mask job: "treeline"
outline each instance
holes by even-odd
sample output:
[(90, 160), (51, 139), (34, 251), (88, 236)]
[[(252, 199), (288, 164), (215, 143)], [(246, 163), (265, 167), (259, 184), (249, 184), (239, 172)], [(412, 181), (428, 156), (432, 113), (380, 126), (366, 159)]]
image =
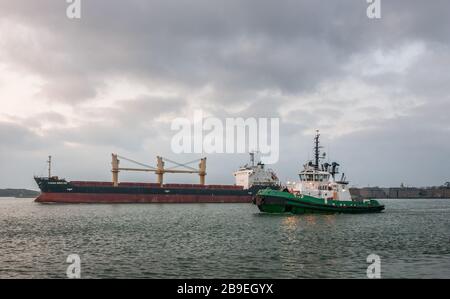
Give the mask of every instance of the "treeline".
[(23, 189), (0, 189), (0, 197), (7, 197), (26, 198), (30, 198), (37, 197), (40, 193), (41, 192), (31, 190)]

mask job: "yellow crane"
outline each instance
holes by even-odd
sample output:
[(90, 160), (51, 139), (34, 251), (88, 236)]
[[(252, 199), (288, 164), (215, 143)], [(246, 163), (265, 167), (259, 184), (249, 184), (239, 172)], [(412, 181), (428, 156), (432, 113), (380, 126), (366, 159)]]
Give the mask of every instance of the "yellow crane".
[[(186, 163), (179, 163), (163, 157), (157, 155), (157, 166), (155, 167), (112, 153), (112, 181), (114, 186), (117, 187), (119, 184), (119, 171), (132, 171), (153, 172), (157, 174), (157, 183), (163, 186), (163, 177), (165, 173), (176, 173), (199, 174), (200, 184), (203, 185), (205, 184), (206, 171), (206, 158), (197, 159)], [(120, 161), (119, 159), (125, 160), (132, 163), (140, 166), (145, 168), (127, 168), (119, 167)], [(165, 163), (166, 161), (175, 165), (175, 166), (169, 168), (165, 168)], [(201, 162), (198, 165), (198, 169), (189, 166), (189, 165), (197, 162)], [(175, 169), (180, 167), (184, 169)]]

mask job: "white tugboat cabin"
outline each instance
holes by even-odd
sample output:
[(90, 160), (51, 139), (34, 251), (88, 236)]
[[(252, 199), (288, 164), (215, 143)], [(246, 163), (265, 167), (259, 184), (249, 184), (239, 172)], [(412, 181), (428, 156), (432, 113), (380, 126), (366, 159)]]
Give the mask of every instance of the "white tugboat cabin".
[(291, 193), (302, 195), (307, 195), (328, 200), (351, 201), (352, 199), (349, 191), (347, 187), (348, 184), (343, 173), (340, 180), (336, 180), (336, 176), (339, 172), (339, 164), (335, 162), (331, 163), (325, 163), (321, 164), (320, 160), (325, 158), (325, 152), (321, 157), (320, 152), (319, 139), (320, 135), (318, 130), (315, 139), (315, 144), (314, 151), (315, 157), (314, 161), (310, 161), (304, 165), (304, 169), (299, 174), (300, 181), (288, 184), (288, 188)]

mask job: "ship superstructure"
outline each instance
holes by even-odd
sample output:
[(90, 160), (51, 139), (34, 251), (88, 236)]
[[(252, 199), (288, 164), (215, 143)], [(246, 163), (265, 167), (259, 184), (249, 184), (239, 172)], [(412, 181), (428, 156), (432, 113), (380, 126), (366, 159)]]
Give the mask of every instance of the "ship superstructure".
[(344, 172), (338, 181), (338, 177), (340, 164), (336, 162), (328, 162), (322, 163), (320, 162), (326, 158), (326, 153), (321, 154), (320, 137), (319, 131), (318, 130), (314, 140), (314, 160), (310, 161), (303, 165), (303, 169), (299, 174), (299, 178), (300, 180), (288, 186), (290, 191), (295, 194), (302, 194), (320, 198), (344, 201), (348, 201), (352, 200), (351, 195), (347, 187), (349, 183), (346, 179)]
[(250, 164), (247, 164), (239, 168), (239, 170), (234, 173), (236, 185), (241, 186), (245, 189), (250, 189), (250, 188), (259, 186), (264, 187), (273, 186), (271, 187), (276, 187), (280, 186), (280, 182), (275, 172), (271, 169), (266, 168), (265, 164), (260, 161), (255, 164), (255, 151), (250, 154)]

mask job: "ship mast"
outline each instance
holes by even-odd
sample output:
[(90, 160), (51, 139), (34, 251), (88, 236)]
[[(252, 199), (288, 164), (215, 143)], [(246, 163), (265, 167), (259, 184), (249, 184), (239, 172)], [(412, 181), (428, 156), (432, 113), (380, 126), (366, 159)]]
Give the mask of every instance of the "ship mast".
[(48, 162), (47, 160), (48, 166), (48, 178), (51, 178), (51, 170), (52, 156), (50, 156), (52, 155), (48, 156)]
[(315, 161), (314, 166), (315, 170), (319, 170), (319, 164), (320, 154), (319, 137), (320, 137), (319, 130), (316, 130), (315, 142), (314, 153)]
[(255, 152), (250, 152), (250, 156), (251, 166), (253, 167), (255, 166), (255, 162), (254, 155), (255, 157)]

